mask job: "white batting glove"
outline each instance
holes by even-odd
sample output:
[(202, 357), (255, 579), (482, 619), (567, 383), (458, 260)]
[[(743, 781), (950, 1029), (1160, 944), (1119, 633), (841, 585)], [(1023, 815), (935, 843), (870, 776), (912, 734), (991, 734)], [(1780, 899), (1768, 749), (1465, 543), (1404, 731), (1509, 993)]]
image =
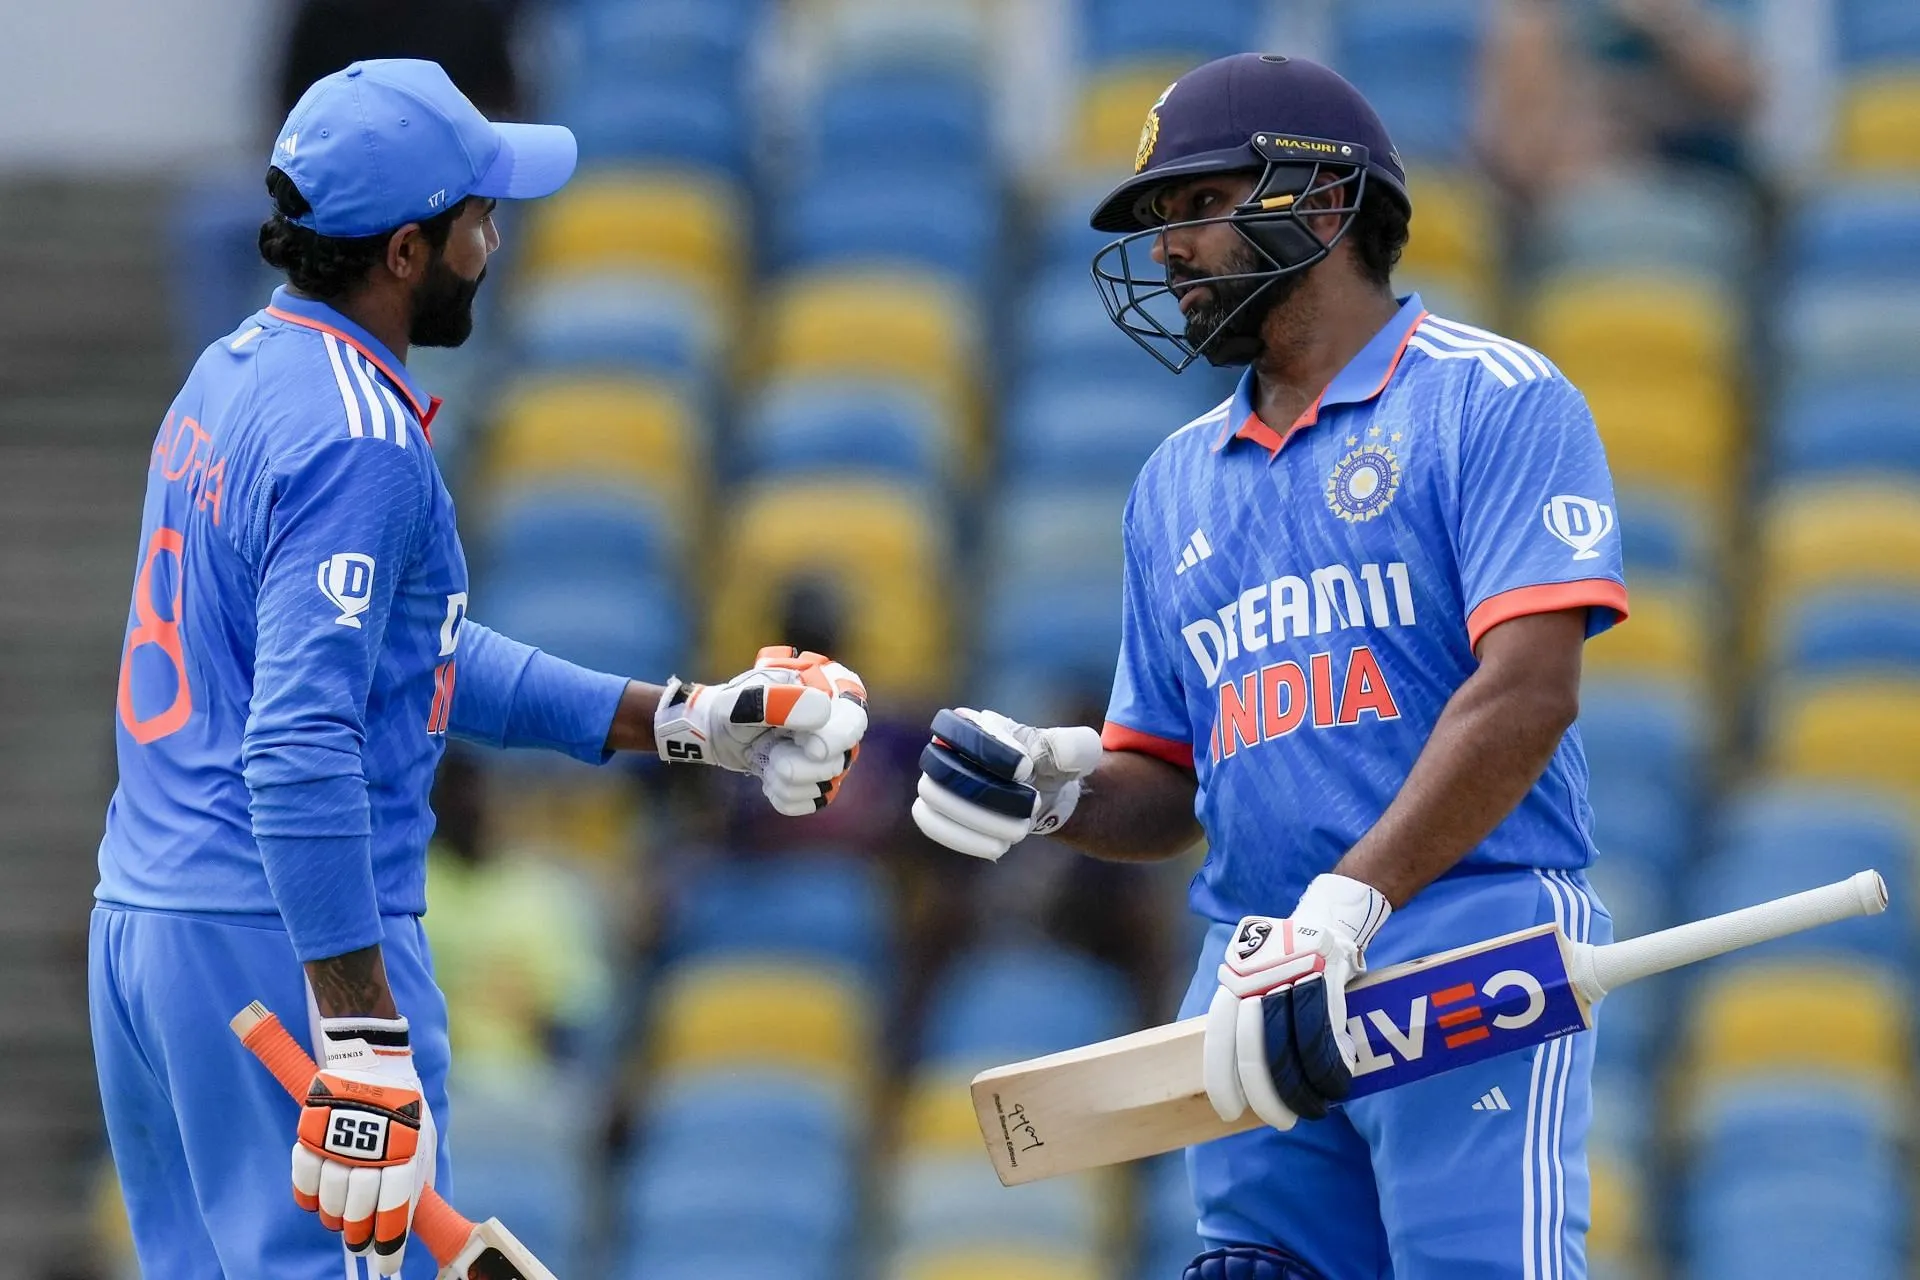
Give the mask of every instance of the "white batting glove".
[(303, 1209), (317, 1213), (324, 1227), (340, 1232), (349, 1251), (369, 1258), (377, 1275), (399, 1274), (411, 1221), (423, 1189), (433, 1184), (438, 1133), (414, 1067), (406, 1019), (340, 1018), (320, 1020), (321, 1061), (304, 1101), (291, 1158), (294, 1199)]
[(865, 687), (856, 673), (822, 655), (785, 646), (763, 647), (753, 668), (720, 685), (689, 684), (671, 677), (655, 713), (654, 730), (658, 754), (668, 762), (708, 764), (757, 777), (776, 811), (793, 817), (814, 812), (832, 801), (856, 759), (868, 722)]
[(913, 818), (921, 831), (936, 842), (971, 856), (995, 861), (1030, 834), (1049, 834), (1064, 825), (1078, 804), (1084, 779), (1097, 768), (1104, 753), (1098, 732), (1085, 726), (1038, 729), (993, 712), (961, 708), (941, 711), (934, 720), (932, 742), (923, 750)]
[(1322, 874), (1311, 882), (1291, 917), (1246, 916), (1237, 925), (1218, 971), (1219, 984), (1208, 1012), (1204, 1044), (1204, 1078), (1210, 1102), (1223, 1121), (1236, 1121), (1250, 1108), (1269, 1125), (1285, 1131), (1299, 1118), (1318, 1119), (1348, 1094), (1359, 1059), (1346, 1019), (1345, 986), (1365, 969), (1365, 948), (1392, 912), (1387, 899), (1369, 884), (1338, 874)]

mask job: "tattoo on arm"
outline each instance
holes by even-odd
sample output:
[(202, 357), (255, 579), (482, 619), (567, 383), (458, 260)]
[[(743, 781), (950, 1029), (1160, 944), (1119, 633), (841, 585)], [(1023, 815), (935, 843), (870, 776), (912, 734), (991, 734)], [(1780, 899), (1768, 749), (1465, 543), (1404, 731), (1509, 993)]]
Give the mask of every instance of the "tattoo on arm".
[(397, 1018), (399, 1014), (389, 987), (380, 945), (373, 946), (324, 960), (308, 962), (304, 967), (322, 1018), (357, 1017)]

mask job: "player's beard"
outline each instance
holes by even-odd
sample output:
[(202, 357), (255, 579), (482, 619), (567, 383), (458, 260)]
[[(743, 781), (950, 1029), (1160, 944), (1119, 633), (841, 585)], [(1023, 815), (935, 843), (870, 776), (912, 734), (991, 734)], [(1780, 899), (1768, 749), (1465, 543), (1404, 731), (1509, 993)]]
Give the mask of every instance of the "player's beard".
[(422, 347), (459, 347), (470, 337), (474, 326), (473, 307), (480, 286), (486, 277), (486, 267), (472, 280), (461, 276), (446, 263), (443, 255), (435, 253), (425, 275), (413, 295), (413, 314), (409, 330), (409, 343)]
[(1267, 315), (1296, 292), (1304, 277), (1304, 271), (1275, 275), (1272, 267), (1251, 244), (1243, 244), (1225, 258), (1216, 274), (1178, 273), (1169, 283), (1206, 282), (1207, 295), (1186, 317), (1185, 340), (1215, 367), (1247, 365), (1259, 354), (1262, 346), (1260, 331)]

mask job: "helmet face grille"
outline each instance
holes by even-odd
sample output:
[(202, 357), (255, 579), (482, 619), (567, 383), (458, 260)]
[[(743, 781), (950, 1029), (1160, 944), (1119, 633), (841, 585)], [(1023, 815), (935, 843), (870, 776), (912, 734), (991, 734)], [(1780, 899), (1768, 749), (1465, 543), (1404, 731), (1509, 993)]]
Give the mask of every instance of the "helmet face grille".
[[(1273, 283), (1305, 271), (1325, 259), (1347, 233), (1359, 211), (1368, 178), (1363, 152), (1359, 162), (1270, 157), (1248, 200), (1225, 215), (1160, 224), (1120, 237), (1102, 248), (1092, 261), (1092, 275), (1110, 320), (1171, 372), (1181, 373), (1202, 356), (1219, 365), (1247, 364), (1258, 350), (1258, 328), (1275, 301)], [(1220, 224), (1230, 225), (1263, 263), (1259, 268), (1169, 282), (1165, 267), (1153, 258), (1154, 245), (1166, 234)], [(1186, 291), (1204, 286), (1228, 286), (1247, 295), (1207, 334), (1197, 341), (1191, 340), (1179, 300)], [(1337, 216), (1338, 228), (1323, 238), (1305, 219)]]

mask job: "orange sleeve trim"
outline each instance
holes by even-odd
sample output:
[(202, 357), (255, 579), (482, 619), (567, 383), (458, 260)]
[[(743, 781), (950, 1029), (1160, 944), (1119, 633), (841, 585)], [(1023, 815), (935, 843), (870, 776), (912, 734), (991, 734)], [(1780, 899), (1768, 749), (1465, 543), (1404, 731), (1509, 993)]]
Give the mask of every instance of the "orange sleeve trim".
[(1467, 630), (1471, 647), (1476, 649), (1482, 637), (1495, 626), (1512, 619), (1533, 614), (1553, 612), (1585, 606), (1611, 609), (1618, 615), (1616, 622), (1628, 617), (1628, 595), (1624, 585), (1610, 579), (1596, 578), (1515, 588), (1489, 597), (1473, 610), (1467, 620)]
[(1193, 747), (1189, 743), (1142, 732), (1108, 720), (1102, 730), (1102, 745), (1106, 750), (1134, 752), (1151, 756), (1188, 770), (1194, 769)]

